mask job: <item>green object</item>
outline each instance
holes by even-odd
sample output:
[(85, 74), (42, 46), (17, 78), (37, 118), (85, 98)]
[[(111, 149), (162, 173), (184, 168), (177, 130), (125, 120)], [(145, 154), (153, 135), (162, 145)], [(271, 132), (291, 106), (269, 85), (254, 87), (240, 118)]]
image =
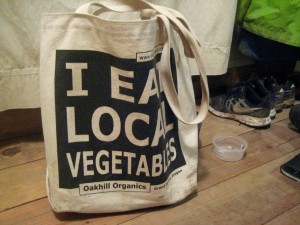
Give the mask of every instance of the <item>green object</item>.
[(247, 30), (251, 32), (269, 39), (293, 46), (300, 47), (300, 0), (240, 0), (238, 5), (237, 16), (237, 22), (242, 23), (242, 27)]

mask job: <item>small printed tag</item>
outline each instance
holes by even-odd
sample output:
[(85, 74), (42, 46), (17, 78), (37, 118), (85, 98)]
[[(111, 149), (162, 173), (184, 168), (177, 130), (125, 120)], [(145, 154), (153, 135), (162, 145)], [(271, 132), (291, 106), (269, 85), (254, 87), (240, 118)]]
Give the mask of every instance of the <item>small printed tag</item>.
[(105, 181), (101, 182), (97, 182), (80, 184), (79, 187), (80, 195), (85, 195), (98, 193), (111, 192), (148, 192), (149, 194), (151, 186), (150, 183), (139, 182), (129, 181)]
[(152, 51), (142, 52), (137, 53), (137, 54), (136, 58), (137, 62), (144, 62), (153, 60), (156, 55), (162, 52), (163, 46), (164, 45), (159, 45), (155, 47)]

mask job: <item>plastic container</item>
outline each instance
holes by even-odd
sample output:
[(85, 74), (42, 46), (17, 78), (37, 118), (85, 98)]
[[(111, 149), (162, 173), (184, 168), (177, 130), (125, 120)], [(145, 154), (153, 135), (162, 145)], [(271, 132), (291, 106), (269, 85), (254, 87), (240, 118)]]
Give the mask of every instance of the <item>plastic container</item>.
[(233, 134), (218, 134), (213, 137), (213, 151), (216, 157), (220, 159), (225, 161), (229, 161), (233, 162), (234, 161), (238, 161), (242, 159), (246, 150), (248, 146), (247, 141), (241, 137)]

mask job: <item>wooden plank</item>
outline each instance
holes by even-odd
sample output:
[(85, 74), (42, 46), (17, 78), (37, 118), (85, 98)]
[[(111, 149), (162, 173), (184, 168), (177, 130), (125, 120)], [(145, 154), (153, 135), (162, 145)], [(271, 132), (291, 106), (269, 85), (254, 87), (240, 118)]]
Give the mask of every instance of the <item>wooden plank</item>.
[(86, 214), (68, 213), (64, 213), (58, 214), (53, 212), (47, 199), (44, 198), (6, 211), (0, 213), (0, 224), (4, 224), (8, 225), (13, 224), (27, 225), (54, 224), (64, 224), (68, 223), (75, 224), (100, 224), (113, 225), (118, 224), (122, 222), (127, 221), (144, 214), (148, 211), (144, 210), (123, 213), (103, 214)]
[(35, 108), (37, 109), (17, 109), (0, 112), (0, 140), (5, 140), (11, 138), (30, 134), (37, 133), (42, 133), (41, 112), (40, 108)]
[(43, 138), (42, 134), (37, 134), (14, 139), (10, 139), (6, 141), (0, 141), (0, 170), (3, 169), (14, 166), (26, 163), (45, 158), (45, 152)]
[(46, 164), (44, 159), (40, 160), (1, 170), (0, 177), (0, 200), (0, 212), (7, 209), (41, 198), (46, 196), (45, 177), (45, 172)]
[(188, 201), (178, 205), (162, 208), (124, 223), (122, 225), (147, 224), (205, 224), (262, 224), (269, 221), (273, 218), (285, 212), (294, 206), (300, 204), (300, 199), (299, 184), (281, 174), (278, 167), (295, 156), (300, 153), (300, 149), (261, 166), (200, 192)]
[(252, 130), (254, 129), (252, 128), (235, 121), (218, 117), (211, 114), (209, 114), (202, 124), (200, 131), (200, 142), (201, 146), (199, 147), (203, 147), (208, 145), (212, 143), (212, 139), (215, 134), (220, 133), (230, 133), (238, 135)]
[(266, 225), (281, 225), (285, 224), (292, 225), (299, 225), (300, 217), (300, 204), (297, 205), (286, 212), (273, 219), (265, 224)]
[(268, 162), (288, 153), (300, 148), (300, 134), (291, 130), (287, 127), (288, 123), (288, 119), (287, 119), (271, 125), (270, 129), (260, 130), (254, 130), (241, 135), (243, 137), (248, 141), (248, 148), (246, 152), (246, 156), (240, 161), (232, 163), (233, 162), (227, 162), (220, 160), (213, 155), (212, 146), (210, 145), (203, 148), (199, 151), (199, 165), (198, 170), (199, 190), (202, 190), (224, 181)]

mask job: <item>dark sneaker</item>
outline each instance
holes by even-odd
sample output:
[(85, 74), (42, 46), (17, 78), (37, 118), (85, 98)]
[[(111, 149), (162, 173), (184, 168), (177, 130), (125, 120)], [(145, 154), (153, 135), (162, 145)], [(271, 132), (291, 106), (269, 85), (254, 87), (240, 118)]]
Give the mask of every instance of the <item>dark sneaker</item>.
[(291, 107), (289, 114), (289, 118), (293, 125), (300, 131), (300, 104), (296, 105), (295, 105)]
[(253, 89), (262, 99), (266, 98), (270, 99), (270, 103), (271, 107), (270, 114), (271, 119), (274, 119), (276, 114), (276, 104), (275, 99), (272, 99), (271, 93), (266, 89), (263, 83), (263, 81), (256, 77), (254, 77), (243, 83)]
[(284, 91), (283, 106), (283, 108), (287, 108), (292, 106), (294, 104), (295, 100), (295, 86), (293, 82), (289, 80), (285, 83), (285, 84), (281, 86)]
[(247, 85), (240, 85), (229, 90), (227, 94), (211, 97), (211, 103), (210, 101), (209, 111), (213, 114), (220, 117), (225, 118), (232, 119), (249, 126), (256, 127), (263, 127), (268, 125), (271, 123), (270, 112), (271, 107), (270, 104), (270, 97), (261, 98), (252, 88)]
[(271, 94), (271, 100), (275, 106), (276, 113), (277, 112), (281, 112), (283, 108), (283, 105), (284, 91), (278, 84), (276, 80), (271, 76), (267, 76), (269, 77), (265, 77), (263, 80), (264, 85), (266, 88)]

